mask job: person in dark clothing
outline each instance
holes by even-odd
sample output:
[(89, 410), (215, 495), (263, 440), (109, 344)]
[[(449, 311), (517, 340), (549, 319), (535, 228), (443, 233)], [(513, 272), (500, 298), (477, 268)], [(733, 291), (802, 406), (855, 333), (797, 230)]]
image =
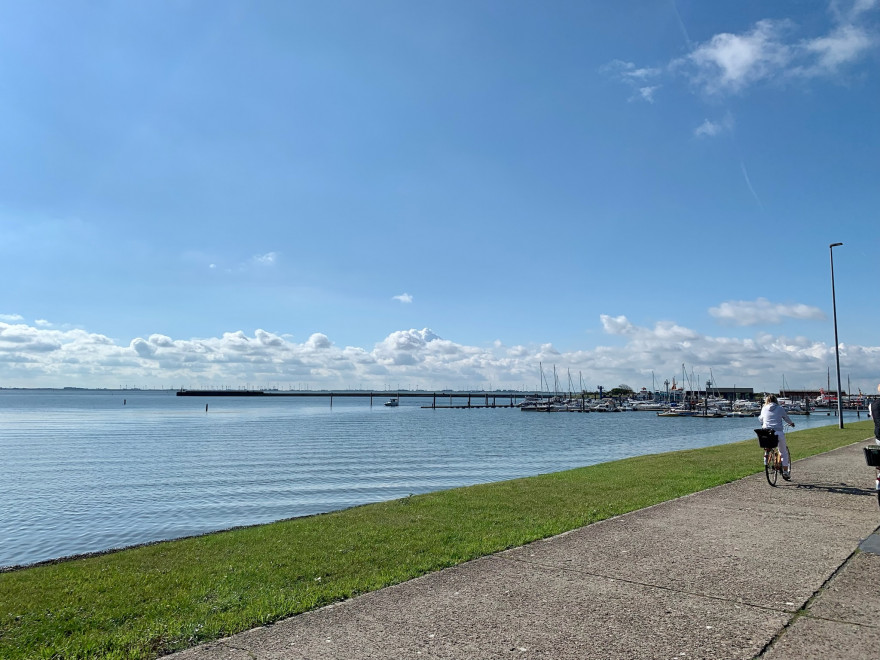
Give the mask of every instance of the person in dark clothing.
[[(876, 442), (880, 445), (880, 399), (876, 398), (868, 404), (868, 413), (874, 422), (874, 434)], [(880, 386), (878, 386), (878, 391), (880, 391)]]
[[(880, 398), (876, 398), (868, 404), (868, 414), (874, 421), (874, 431), (875, 443), (880, 445)], [(880, 467), (876, 467), (876, 475), (875, 488), (880, 498)], [(878, 385), (878, 392), (880, 392), (880, 385)]]

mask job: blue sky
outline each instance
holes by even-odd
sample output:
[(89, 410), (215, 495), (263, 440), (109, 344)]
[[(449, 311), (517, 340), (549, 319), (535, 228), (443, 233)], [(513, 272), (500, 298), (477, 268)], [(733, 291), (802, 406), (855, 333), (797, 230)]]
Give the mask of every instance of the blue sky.
[(577, 375), (589, 386), (648, 386), (688, 371), (701, 379), (771, 390), (824, 386), (834, 359), (829, 243), (844, 242), (834, 253), (843, 385), (874, 392), (880, 379), (880, 312), (874, 303), (880, 199), (880, 0), (765, 1), (343, 2), (323, 2), (0, 2), (0, 319), (0, 386), (69, 386), (492, 387), (538, 387), (538, 363)]

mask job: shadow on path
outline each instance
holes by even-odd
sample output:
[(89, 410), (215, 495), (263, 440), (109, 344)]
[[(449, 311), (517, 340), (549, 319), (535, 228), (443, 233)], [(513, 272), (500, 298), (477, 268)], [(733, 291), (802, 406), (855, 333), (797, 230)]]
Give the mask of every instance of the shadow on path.
[(876, 489), (861, 488), (849, 485), (845, 483), (815, 483), (811, 484), (805, 483), (799, 483), (795, 485), (797, 489), (803, 489), (813, 491), (823, 491), (831, 493), (865, 496), (875, 496)]

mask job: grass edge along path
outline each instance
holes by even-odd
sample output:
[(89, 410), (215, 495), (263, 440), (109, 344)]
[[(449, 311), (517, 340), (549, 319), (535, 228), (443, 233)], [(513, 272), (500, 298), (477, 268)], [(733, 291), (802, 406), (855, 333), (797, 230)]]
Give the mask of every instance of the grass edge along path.
[[(532, 477), (447, 490), (315, 516), (217, 533), (0, 573), (0, 658), (151, 658), (226, 636), (477, 558), (754, 474), (761, 465), (761, 453), (754, 438), (743, 442), (632, 458)], [(863, 440), (873, 431), (869, 422), (851, 423), (842, 431), (834, 425), (786, 434), (796, 460)]]

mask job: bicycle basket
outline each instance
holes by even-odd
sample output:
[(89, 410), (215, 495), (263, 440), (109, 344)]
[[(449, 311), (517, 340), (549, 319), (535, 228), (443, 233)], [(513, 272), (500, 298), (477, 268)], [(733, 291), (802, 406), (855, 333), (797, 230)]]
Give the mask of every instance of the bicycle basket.
[(760, 446), (764, 449), (771, 449), (777, 447), (779, 442), (779, 439), (774, 429), (767, 429), (762, 428), (758, 429), (755, 429), (755, 433), (757, 434)]
[(880, 467), (880, 446), (870, 446), (864, 447), (865, 459), (867, 466)]

